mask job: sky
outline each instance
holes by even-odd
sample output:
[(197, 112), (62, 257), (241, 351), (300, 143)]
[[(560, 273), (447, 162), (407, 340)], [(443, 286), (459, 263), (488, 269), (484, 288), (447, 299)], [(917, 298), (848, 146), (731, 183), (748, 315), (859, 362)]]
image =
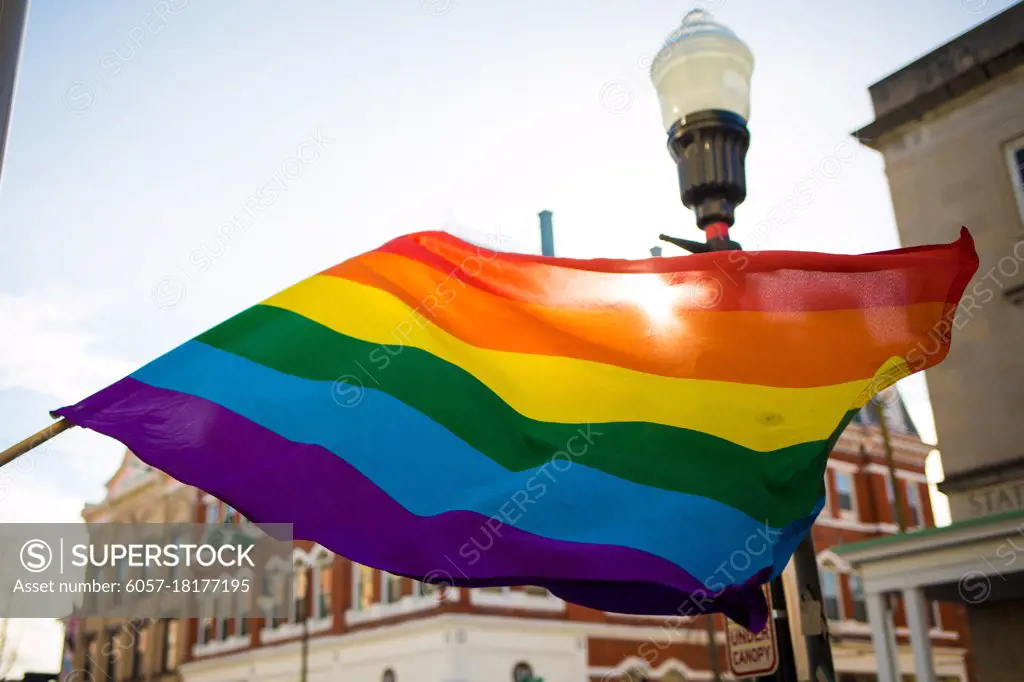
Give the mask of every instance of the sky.
[[(682, 205), (647, 67), (662, 42), (694, 5), (710, 9), (751, 47), (755, 55), (746, 198), (731, 234), (747, 248), (859, 253), (899, 247), (882, 158), (848, 135), (873, 119), (867, 86), (1013, 4), (1006, 0), (860, 0), (855, 3), (745, 0), (592, 2), (425, 0), (271, 2), (267, 0), (126, 0), (86, 3), (32, 2), (0, 192), (0, 444), (14, 443), (49, 423), (48, 410), (75, 402), (239, 311), (313, 273), (406, 232), (446, 228), (464, 236), (501, 234), (509, 248), (538, 252), (538, 211), (553, 210), (558, 256), (645, 258), (661, 232), (699, 239), (691, 213)], [(74, 521), (86, 501), (98, 501), (122, 454), (118, 443), (75, 429), (0, 473), (0, 521)], [(61, 629), (54, 621), (14, 621), (19, 670), (57, 670)], [(920, 431), (935, 442), (924, 378), (912, 377), (901, 386)], [(810, 181), (815, 199), (796, 213), (783, 208), (798, 185)], [(233, 216), (256, 204), (256, 221), (232, 227)], [(928, 473), (942, 478), (935, 460)]]

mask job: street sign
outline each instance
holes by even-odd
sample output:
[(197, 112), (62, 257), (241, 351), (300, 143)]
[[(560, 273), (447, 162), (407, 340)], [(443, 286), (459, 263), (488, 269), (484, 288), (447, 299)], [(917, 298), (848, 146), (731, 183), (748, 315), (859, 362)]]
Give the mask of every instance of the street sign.
[(779, 660), (777, 639), (772, 615), (773, 607), (769, 586), (765, 585), (764, 590), (768, 606), (768, 624), (762, 632), (754, 634), (727, 619), (726, 635), (727, 639), (727, 653), (731, 675), (739, 679), (772, 675), (777, 669)]

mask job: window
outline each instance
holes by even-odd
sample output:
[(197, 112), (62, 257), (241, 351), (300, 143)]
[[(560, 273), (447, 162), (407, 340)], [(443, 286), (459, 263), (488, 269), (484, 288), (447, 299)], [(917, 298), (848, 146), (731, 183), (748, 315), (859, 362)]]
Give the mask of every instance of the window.
[(886, 493), (886, 497), (888, 502), (890, 506), (893, 506), (895, 502), (894, 491), (891, 478), (886, 474), (883, 479), (885, 483)]
[(107, 635), (108, 636), (106, 656), (106, 675), (111, 680), (117, 679), (116, 670), (116, 653), (119, 647), (116, 641), (117, 634), (117, 630), (110, 630)]
[(214, 524), (220, 519), (220, 502), (216, 500), (210, 500), (206, 506), (205, 520), (207, 524)]
[(205, 644), (214, 641), (215, 629), (215, 607), (212, 603), (207, 609), (212, 615), (208, 617), (204, 617), (201, 621), (199, 635), (199, 644)]
[(940, 602), (933, 601), (929, 603), (929, 608), (927, 613), (928, 617), (928, 624), (930, 629), (942, 629)]
[(922, 502), (918, 484), (912, 481), (906, 481), (907, 499), (907, 503), (910, 513), (910, 525), (912, 528), (923, 527), (924, 521)]
[(356, 611), (362, 611), (368, 609), (372, 603), (373, 583), (373, 569), (353, 562), (352, 565), (352, 601), (351, 608)]
[(248, 617), (250, 615), (251, 605), (249, 593), (238, 593), (237, 610), (238, 617), (236, 618), (235, 629), (235, 635), (244, 637), (250, 634), (250, 621)]
[(385, 604), (390, 604), (398, 602), (401, 597), (401, 584), (402, 578), (381, 570), (382, 596), (380, 601)]
[(134, 634), (134, 645), (132, 653), (131, 674), (132, 678), (142, 676), (148, 642), (148, 627), (143, 623)]
[(281, 566), (275, 566), (272, 560), (265, 568), (262, 584), (260, 606), (264, 613), (265, 627), (272, 629), (288, 621), (288, 618), (273, 615), (282, 611), (291, 612), (293, 605), (293, 595), (289, 595), (289, 591), (294, 587), (294, 581), (290, 583), (287, 578), (286, 567), (283, 571)]
[(209, 616), (202, 619), (200, 627), (200, 644), (206, 644), (211, 642), (223, 640), (227, 638), (227, 625), (229, 618), (229, 610), (224, 607), (223, 599), (217, 598), (210, 601), (207, 607), (207, 612)]
[(864, 593), (862, 580), (859, 576), (851, 575), (849, 579), (850, 588), (853, 607), (853, 619), (859, 622), (867, 622), (866, 602)]
[(525, 586), (523, 589), (524, 592), (530, 595), (540, 597), (546, 597), (550, 596), (550, 592), (546, 588), (534, 586)]
[(855, 515), (856, 510), (855, 508), (853, 475), (849, 472), (835, 471), (835, 486), (836, 502), (840, 516)]
[(179, 621), (175, 619), (169, 619), (164, 622), (163, 638), (162, 665), (162, 672), (172, 672), (176, 670), (178, 663), (178, 657)]
[(1024, 137), (1021, 137), (1008, 143), (1005, 151), (1007, 164), (1022, 220), (1024, 224)]
[(324, 618), (330, 615), (331, 611), (331, 597), (333, 589), (333, 572), (331, 563), (323, 563), (318, 568), (318, 588), (316, 618)]
[(83, 668), (84, 678), (85, 682), (94, 682), (98, 676), (94, 674), (93, 663), (98, 656), (98, 649), (99, 647), (97, 635), (90, 635), (85, 640), (85, 645), (86, 653)]
[(304, 565), (296, 565), (295, 569), (293, 603), (292, 617), (295, 622), (301, 622), (310, 616), (309, 604), (310, 592), (309, 585), (310, 569)]
[(225, 640), (228, 636), (228, 624), (230, 620), (231, 608), (225, 602), (228, 600), (223, 597), (218, 599), (217, 616), (215, 623), (215, 636), (217, 640)]
[(821, 581), (822, 595), (826, 617), (830, 620), (842, 620), (838, 574), (834, 571), (828, 570), (821, 570)]

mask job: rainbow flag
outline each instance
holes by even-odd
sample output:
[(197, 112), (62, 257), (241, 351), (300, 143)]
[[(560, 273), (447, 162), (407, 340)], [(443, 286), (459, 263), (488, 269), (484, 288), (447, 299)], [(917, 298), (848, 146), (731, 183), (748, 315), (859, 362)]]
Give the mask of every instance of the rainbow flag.
[(794, 252), (727, 252), (642, 260), (579, 260), (494, 252), (436, 231), (404, 236), (300, 282), (191, 340), (109, 387), (55, 414), (121, 441), (142, 460), (225, 501), (254, 522), (292, 523), (296, 537), (315, 541), (358, 563), (408, 577), (463, 586), (536, 585), (579, 605), (623, 613), (692, 615), (717, 611), (756, 631), (766, 622), (761, 584), (779, 574), (823, 507), (823, 474), (832, 443), (869, 397), (903, 377), (938, 363), (948, 352), (953, 313), (978, 262), (967, 230), (952, 244), (855, 256)]

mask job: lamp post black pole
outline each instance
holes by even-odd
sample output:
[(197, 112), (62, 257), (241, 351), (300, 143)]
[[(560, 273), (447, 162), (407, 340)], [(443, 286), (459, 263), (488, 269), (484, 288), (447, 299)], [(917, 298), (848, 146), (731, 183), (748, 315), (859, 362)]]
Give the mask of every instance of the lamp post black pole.
[(307, 682), (308, 676), (309, 635), (308, 621), (309, 617), (309, 607), (308, 598), (300, 601), (299, 616), (302, 626), (300, 660), (300, 682)]
[[(781, 576), (771, 582), (770, 591), (773, 604), (773, 613), (769, 615), (773, 620), (779, 658), (778, 667), (775, 673), (771, 676), (759, 678), (762, 682), (799, 682), (793, 645), (791, 636), (783, 584)], [(725, 237), (712, 237), (704, 244), (681, 240), (661, 235), (661, 239), (695, 252), (727, 250), (740, 250), (739, 244), (730, 241), (727, 235), (727, 227)], [(712, 662), (716, 670), (718, 661)], [(697, 244), (697, 249), (692, 249), (692, 244)], [(709, 632), (709, 637), (713, 637), (713, 632)]]
[(800, 620), (805, 639), (809, 673), (813, 682), (835, 682), (836, 678), (827, 621), (824, 613), (820, 579), (815, 548), (811, 531), (810, 530), (793, 555), (794, 566), (801, 610), (807, 617)]
[[(670, 128), (668, 135), (669, 152), (677, 165), (682, 203), (695, 212), (698, 227), (705, 233), (705, 242), (697, 242), (660, 235), (661, 239), (681, 247), (692, 253), (716, 251), (741, 250), (740, 244), (731, 240), (729, 233), (735, 219), (734, 210), (746, 197), (745, 158), (750, 138), (745, 119), (731, 111), (707, 110), (689, 114)], [(806, 642), (810, 682), (836, 682), (827, 624), (822, 607), (822, 595), (813, 538), (810, 530), (797, 549), (793, 558), (801, 615), (799, 620)], [(772, 676), (761, 678), (765, 682), (800, 682), (786, 608), (785, 591), (781, 576), (770, 583), (780, 666)]]

